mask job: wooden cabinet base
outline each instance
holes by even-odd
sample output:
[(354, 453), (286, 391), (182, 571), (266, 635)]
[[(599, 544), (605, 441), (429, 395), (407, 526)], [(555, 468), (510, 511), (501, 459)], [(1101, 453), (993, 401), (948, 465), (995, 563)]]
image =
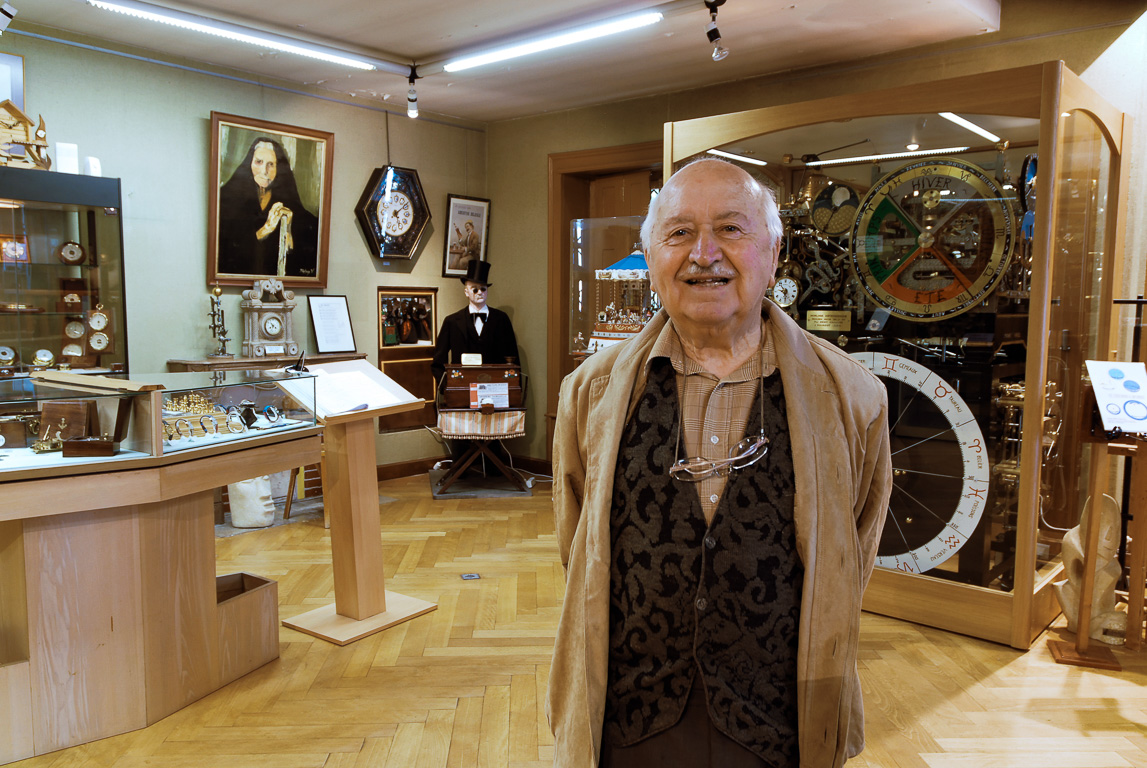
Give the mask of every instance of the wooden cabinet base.
[[(74, 478), (62, 477), (8, 482), (3, 489), (17, 504), (0, 510), (0, 764), (143, 728), (184, 707), (279, 656), (276, 583), (247, 573), (216, 576), (214, 529), (214, 485), (227, 480), (216, 466), (222, 457), (237, 465), (280, 471), (319, 460), (318, 435), (303, 438), (237, 450), (224, 457), (215, 456), (83, 478), (82, 494), (69, 492), (79, 487)], [(43, 500), (38, 504), (23, 504), (24, 497)]]
[(283, 625), (342, 646), (437, 609), (437, 604), (386, 590), (385, 595), (386, 610), (364, 619), (357, 620), (338, 614), (334, 603), (282, 621)]

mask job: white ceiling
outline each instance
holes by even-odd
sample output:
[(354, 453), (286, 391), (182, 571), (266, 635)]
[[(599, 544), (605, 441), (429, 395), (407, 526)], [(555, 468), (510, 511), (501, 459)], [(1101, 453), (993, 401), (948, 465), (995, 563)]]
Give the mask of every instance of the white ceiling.
[[(418, 95), (422, 111), (482, 122), (500, 120), (721, 83), (761, 75), (840, 62), (998, 30), (1001, 0), (730, 0), (719, 8), (718, 25), (730, 54), (723, 62), (712, 62), (704, 28), (709, 19), (703, 0), (332, 0), (196, 0), (191, 4), (158, 0), (161, 5), (325, 43), (383, 59), (419, 66)], [(284, 53), (267, 53), (251, 47), (95, 9), (82, 0), (8, 0), (19, 9), (12, 27), (52, 36), (51, 28), (153, 51), (157, 58), (175, 57), (312, 86), (405, 107), (406, 78), (392, 73), (356, 71)], [(667, 16), (660, 24), (581, 45), (455, 74), (440, 71), (444, 59), (553, 30), (649, 8), (661, 9)]]

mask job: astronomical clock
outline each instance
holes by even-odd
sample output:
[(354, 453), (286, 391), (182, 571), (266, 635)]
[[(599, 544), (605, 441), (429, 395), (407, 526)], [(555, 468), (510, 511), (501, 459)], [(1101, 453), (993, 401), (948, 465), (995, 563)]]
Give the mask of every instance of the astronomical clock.
[(784, 184), (778, 199), (783, 228), (777, 271), (767, 299), (807, 330), (844, 350), (886, 384), (894, 486), (864, 607), (869, 610), (1025, 648), (1059, 612), (1050, 584), (1062, 577), (1062, 532), (1077, 524), (1087, 495), (1093, 454), (1085, 428), (1088, 403), (1083, 361), (1110, 355), (1113, 298), (1144, 293), (1142, 287), (1121, 285), (1114, 258), (1119, 190), (1120, 116), (1059, 62), (800, 104), (672, 123), (665, 157), (676, 166), (712, 148), (762, 161)]

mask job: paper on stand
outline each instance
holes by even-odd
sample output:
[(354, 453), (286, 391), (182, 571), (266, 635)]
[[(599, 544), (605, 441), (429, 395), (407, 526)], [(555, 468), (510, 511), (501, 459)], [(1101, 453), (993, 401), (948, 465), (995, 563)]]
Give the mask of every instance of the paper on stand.
[(340, 414), (386, 407), (404, 402), (363, 373), (356, 370), (336, 373), (320, 372), (318, 376), (284, 380), (275, 382), (320, 419)]

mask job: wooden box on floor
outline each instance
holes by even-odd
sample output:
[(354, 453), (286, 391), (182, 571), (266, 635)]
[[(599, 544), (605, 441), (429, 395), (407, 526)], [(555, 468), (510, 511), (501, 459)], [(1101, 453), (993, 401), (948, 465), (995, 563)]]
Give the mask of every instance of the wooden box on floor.
[(217, 577), (216, 588), (218, 631), (222, 680), (226, 682), (234, 680), (279, 657), (277, 582), (247, 573), (235, 573)]

